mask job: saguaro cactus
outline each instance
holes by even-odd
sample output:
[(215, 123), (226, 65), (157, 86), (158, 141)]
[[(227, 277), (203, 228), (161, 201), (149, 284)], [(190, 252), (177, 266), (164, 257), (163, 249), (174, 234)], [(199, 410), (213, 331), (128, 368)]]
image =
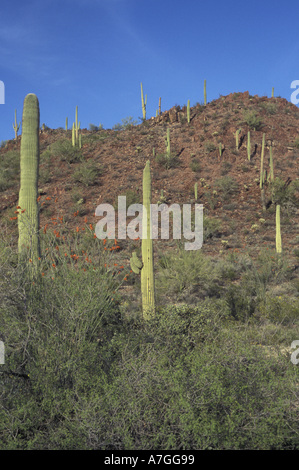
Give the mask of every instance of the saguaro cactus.
[(274, 180), (274, 171), (273, 158), (272, 147), (271, 145), (269, 150), (270, 152), (270, 181), (273, 182)]
[(277, 253), (281, 253), (282, 251), (281, 230), (280, 229), (280, 205), (277, 205), (276, 208), (276, 251)]
[(247, 155), (249, 162), (251, 158), (251, 150), (250, 135), (250, 131), (248, 131), (247, 138)]
[(187, 122), (190, 123), (190, 100), (188, 100), (187, 105)]
[(263, 211), (266, 211), (265, 192), (264, 185), (265, 181), (264, 166), (264, 157), (265, 137), (265, 133), (263, 133), (262, 143), (261, 158), (260, 180), (261, 199), (262, 203), (262, 207)]
[(13, 128), (15, 132), (15, 140), (17, 140), (17, 137), (18, 131), (20, 127), (20, 125), (21, 123), (18, 124), (17, 121), (17, 110), (15, 110), (15, 120), (13, 124)]
[(37, 200), (38, 194), (39, 153), (39, 122), (40, 116), (39, 107), (39, 103), (36, 95), (31, 93), (26, 96), (24, 100), (22, 123), (22, 130), (20, 156), (20, 180), (19, 203), (18, 227), (19, 231), (18, 249), (21, 259), (26, 253), (32, 261), (34, 266), (40, 256), (39, 229), (39, 213)]
[(168, 157), (170, 157), (171, 152), (170, 145), (170, 130), (168, 126), (167, 130), (166, 139), (166, 152)]
[(147, 98), (147, 94), (144, 99), (143, 88), (142, 81), (141, 83), (141, 97), (142, 105), (143, 119), (145, 122), (146, 118), (146, 112)]
[(153, 245), (152, 234), (151, 207), (151, 186), (150, 163), (149, 159), (146, 163), (143, 173), (143, 208), (147, 211), (143, 211), (142, 234), (142, 258), (143, 266), (141, 270), (141, 280), (142, 302), (143, 315), (144, 319), (148, 319), (155, 311), (155, 298), (154, 275)]
[(207, 99), (206, 84), (206, 80), (204, 80), (204, 105), (208, 104), (207, 103)]

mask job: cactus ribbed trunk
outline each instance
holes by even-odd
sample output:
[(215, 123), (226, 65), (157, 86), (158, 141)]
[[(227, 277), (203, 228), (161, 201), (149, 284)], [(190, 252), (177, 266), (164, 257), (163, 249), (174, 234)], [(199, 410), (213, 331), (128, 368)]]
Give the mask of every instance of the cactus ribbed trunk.
[(277, 205), (276, 208), (276, 252), (281, 254), (282, 250), (281, 231), (280, 226), (280, 205)]
[(265, 177), (264, 172), (264, 156), (265, 138), (265, 134), (263, 133), (262, 143), (261, 160), (260, 180), (261, 198), (262, 206), (262, 210), (265, 211), (266, 211), (265, 191), (264, 186)]
[(40, 255), (39, 230), (39, 213), (37, 200), (38, 194), (39, 153), (39, 128), (40, 122), (39, 103), (35, 94), (28, 94), (25, 98), (23, 107), (22, 128), (20, 158), (20, 180), (19, 203), (18, 227), (19, 231), (18, 250), (20, 259), (26, 256), (31, 259), (35, 266)]
[(148, 160), (143, 172), (143, 207), (147, 210), (143, 212), (142, 235), (142, 257), (143, 267), (141, 270), (141, 280), (142, 302), (143, 318), (148, 319), (155, 311), (155, 299), (154, 276), (153, 245), (152, 235), (151, 212), (150, 203), (151, 205), (151, 186), (150, 163)]

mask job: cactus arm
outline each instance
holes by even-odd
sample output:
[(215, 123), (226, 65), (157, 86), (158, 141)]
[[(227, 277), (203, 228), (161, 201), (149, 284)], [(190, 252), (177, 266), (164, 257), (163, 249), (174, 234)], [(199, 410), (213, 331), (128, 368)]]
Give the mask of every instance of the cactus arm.
[(134, 253), (133, 251), (132, 256), (130, 259), (130, 263), (131, 269), (132, 269), (134, 273), (139, 274), (143, 266), (143, 265), (142, 261), (139, 260), (135, 251)]
[(20, 156), (20, 178), (19, 205), (24, 212), (19, 213), (18, 220), (19, 237), (18, 244), (18, 251), (21, 258), (27, 253), (27, 247), (29, 247), (29, 256), (34, 266), (36, 266), (37, 261), (40, 256), (39, 229), (39, 213), (37, 200), (38, 192), (39, 153), (39, 121), (40, 115), (38, 98), (33, 94), (28, 94), (25, 98), (23, 107), (22, 130)]

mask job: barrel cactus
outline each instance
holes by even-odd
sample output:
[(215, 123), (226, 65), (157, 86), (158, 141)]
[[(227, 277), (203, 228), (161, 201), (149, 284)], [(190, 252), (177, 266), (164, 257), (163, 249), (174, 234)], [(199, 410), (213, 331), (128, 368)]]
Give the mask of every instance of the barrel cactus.
[(35, 266), (40, 254), (39, 229), (39, 213), (37, 200), (38, 194), (39, 153), (39, 121), (40, 117), (38, 97), (34, 94), (30, 93), (25, 97), (23, 108), (21, 144), (20, 155), (20, 180), (18, 227), (19, 231), (18, 250), (20, 259), (27, 255)]

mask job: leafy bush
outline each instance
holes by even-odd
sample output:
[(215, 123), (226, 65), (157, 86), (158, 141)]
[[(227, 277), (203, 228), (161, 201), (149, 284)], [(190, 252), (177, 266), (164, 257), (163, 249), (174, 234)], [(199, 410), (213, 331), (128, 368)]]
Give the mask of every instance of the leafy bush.
[(55, 142), (51, 145), (50, 150), (53, 156), (58, 156), (63, 161), (67, 161), (68, 163), (72, 163), (76, 162), (81, 161), (83, 157), (81, 151), (82, 150), (77, 147), (73, 147), (71, 140), (63, 139)]
[(132, 116), (129, 116), (129, 117), (122, 119), (122, 124), (118, 123), (114, 125), (112, 129), (115, 130), (119, 131), (120, 130), (125, 130), (130, 128), (138, 124), (138, 121), (135, 120), (134, 121)]
[(72, 176), (72, 177), (74, 181), (82, 183), (83, 185), (87, 187), (95, 184), (98, 178), (102, 173), (102, 168), (99, 167), (96, 163), (92, 162), (83, 162), (80, 166), (80, 167), (76, 169)]
[(216, 180), (215, 182), (215, 186), (221, 193), (223, 200), (228, 200), (238, 189), (238, 183), (230, 176), (224, 176), (221, 178)]
[(207, 153), (210, 153), (216, 150), (216, 145), (212, 142), (206, 142), (205, 145), (205, 149)]
[(299, 191), (299, 182), (295, 181), (291, 182), (288, 186), (281, 178), (276, 177), (273, 182), (270, 182), (270, 187), (272, 202), (288, 208), (295, 207), (299, 207), (299, 203), (298, 194), (295, 193)]
[(179, 298), (188, 294), (191, 290), (195, 289), (202, 295), (209, 293), (215, 292), (216, 281), (218, 277), (216, 273), (213, 265), (208, 258), (205, 258), (200, 250), (195, 251), (187, 251), (182, 249), (173, 254), (166, 254), (162, 257), (161, 266), (157, 275), (157, 290), (158, 294), (164, 294), (170, 297), (176, 294)]
[(174, 168), (178, 166), (179, 162), (177, 155), (170, 153), (171, 154), (164, 153), (162, 154), (157, 154), (155, 158), (156, 162), (161, 165), (165, 167), (167, 169)]
[(20, 171), (20, 153), (17, 151), (11, 150), (0, 156), (0, 191), (4, 191), (17, 183)]
[(259, 130), (261, 128), (262, 124), (262, 119), (259, 117), (257, 115), (254, 111), (250, 111), (246, 110), (245, 112), (244, 110), (243, 116), (245, 121), (251, 129), (255, 130)]
[(192, 171), (197, 172), (201, 171), (201, 167), (200, 162), (198, 158), (194, 158), (190, 163), (190, 165), (189, 165)]

